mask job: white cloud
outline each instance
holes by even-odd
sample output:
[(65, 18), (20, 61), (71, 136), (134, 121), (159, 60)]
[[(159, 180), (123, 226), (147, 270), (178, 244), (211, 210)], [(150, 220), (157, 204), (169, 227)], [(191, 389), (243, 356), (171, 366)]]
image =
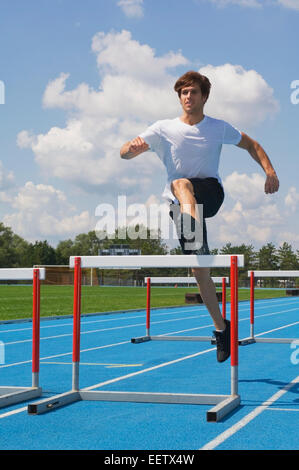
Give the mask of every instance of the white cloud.
[[(6, 226), (10, 226), (14, 232), (28, 240), (47, 239), (59, 236), (73, 236), (86, 231), (94, 229), (94, 219), (89, 215), (88, 211), (84, 211), (77, 215), (74, 206), (69, 204), (64, 193), (50, 185), (38, 184), (27, 182), (23, 187), (19, 189), (18, 193), (14, 198), (11, 203), (14, 212), (3, 217), (3, 222)], [(67, 218), (64, 214), (68, 214)]]
[(277, 239), (278, 231), (284, 226), (285, 220), (284, 215), (281, 214), (277, 203), (277, 195), (266, 195), (264, 192), (264, 183), (265, 179), (260, 175), (255, 173), (251, 175), (241, 174), (234, 172), (223, 181), (226, 197), (225, 202), (221, 209), (214, 219), (208, 219), (208, 227), (209, 237), (212, 241), (211, 246), (221, 246), (229, 241), (238, 244), (252, 244), (255, 246), (266, 243)]
[(297, 10), (299, 11), (299, 0), (278, 0), (278, 3), (283, 6), (287, 8)]
[[(43, 95), (43, 106), (47, 108), (60, 108), (66, 112), (66, 127), (53, 126), (46, 134), (33, 134), (25, 130), (19, 133), (17, 141), (20, 148), (31, 148), (40, 167), (48, 176), (54, 176), (69, 181), (86, 190), (100, 190), (108, 194), (125, 191), (130, 194), (153, 190), (154, 184), (161, 193), (165, 183), (162, 165), (157, 157), (148, 152), (130, 162), (119, 159), (119, 151), (122, 144), (136, 136), (150, 124), (159, 119), (175, 117), (181, 112), (179, 101), (173, 87), (177, 77), (173, 72), (177, 66), (188, 66), (190, 61), (180, 52), (171, 51), (162, 56), (158, 56), (154, 49), (133, 39), (129, 31), (124, 30), (120, 32), (96, 33), (92, 40), (92, 50), (95, 55), (100, 77), (99, 86), (96, 90), (86, 83), (81, 83), (72, 90), (67, 90), (68, 73), (62, 73), (48, 84)], [(225, 118), (236, 125), (255, 124), (273, 114), (277, 108), (272, 90), (262, 77), (254, 70), (246, 71), (240, 66), (226, 64), (216, 67), (209, 65), (199, 70), (207, 73), (213, 84), (212, 93), (208, 103), (209, 109), (215, 117)]]
[(143, 11), (143, 0), (119, 0), (117, 4), (117, 5), (121, 7), (126, 16), (130, 17), (134, 17), (138, 18), (143, 17), (144, 12)]
[(3, 164), (1, 160), (0, 162), (0, 191), (2, 191), (6, 190), (10, 188), (14, 185), (14, 173), (11, 171), (7, 171), (3, 166)]
[[(286, 8), (290, 9), (299, 10), (299, 0), (207, 0), (220, 7), (223, 7), (231, 5), (238, 5), (242, 7), (255, 8), (260, 8), (268, 6), (273, 6), (280, 5)], [(199, 2), (201, 1), (203, 0), (199, 0)]]
[(290, 211), (291, 213), (295, 213), (299, 204), (299, 194), (296, 189), (295, 187), (290, 187), (288, 192), (286, 196), (284, 201), (286, 206)]
[(278, 193), (270, 195), (264, 193), (264, 183), (265, 179), (260, 174), (254, 173), (250, 175), (241, 174), (234, 172), (223, 181), (226, 196), (222, 207), (217, 215), (211, 219), (207, 219), (208, 229), (208, 237), (211, 247), (220, 247), (229, 241), (234, 244), (251, 244), (257, 248), (269, 242), (279, 246), (284, 242), (290, 243), (295, 250), (299, 248), (298, 222), (294, 214), (296, 213), (299, 201), (299, 195), (294, 186), (289, 189), (283, 203), (283, 199)]
[(234, 172), (228, 176), (223, 183), (225, 191), (234, 200), (242, 203), (242, 206), (248, 209), (253, 209), (257, 208), (266, 201), (266, 197), (263, 191), (264, 187), (265, 178), (261, 174), (255, 173), (251, 175), (251, 177), (246, 174), (239, 174), (238, 172)]
[(6, 203), (11, 201), (11, 196), (10, 191), (14, 188), (15, 184), (15, 177), (13, 172), (11, 171), (7, 171), (3, 166), (3, 164), (1, 160), (0, 163), (0, 202)]
[(201, 68), (200, 72), (208, 77), (212, 84), (211, 93), (206, 105), (206, 109), (207, 113), (226, 120), (234, 125), (249, 127), (257, 125), (268, 117), (277, 113), (279, 106), (273, 94), (273, 90), (259, 73), (254, 70), (246, 70), (240, 65), (227, 64), (216, 66), (208, 65)]
[(260, 8), (262, 5), (262, 0), (210, 0), (211, 2), (216, 4), (221, 7), (232, 4), (247, 7), (256, 8)]
[(62, 108), (69, 114), (65, 128), (53, 127), (45, 134), (33, 135), (24, 130), (19, 133), (17, 141), (21, 148), (32, 148), (36, 161), (47, 174), (74, 182), (85, 188), (106, 185), (105, 189), (109, 192), (117, 190), (115, 186), (110, 184), (112, 180), (117, 181), (118, 190), (136, 191), (138, 186), (143, 189), (151, 186), (147, 175), (158, 169), (161, 174), (161, 165), (158, 159), (149, 153), (135, 160), (128, 172), (128, 162), (121, 160), (119, 154), (120, 147), (126, 141), (134, 137), (155, 120), (177, 115), (179, 111), (179, 104), (173, 89), (174, 77), (167, 71), (179, 65), (186, 65), (189, 61), (180, 53), (171, 52), (158, 58), (153, 49), (132, 39), (128, 30), (117, 33), (99, 33), (94, 36), (92, 43), (92, 50), (96, 55), (99, 72), (103, 78), (97, 91), (82, 83), (71, 91), (66, 90), (66, 84), (69, 74), (63, 73), (48, 84), (43, 97), (43, 105), (48, 108)]

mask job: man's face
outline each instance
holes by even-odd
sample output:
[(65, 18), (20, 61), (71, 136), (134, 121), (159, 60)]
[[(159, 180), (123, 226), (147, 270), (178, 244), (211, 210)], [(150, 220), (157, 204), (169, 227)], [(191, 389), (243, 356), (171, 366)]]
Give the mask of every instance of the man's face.
[(180, 101), (184, 111), (188, 114), (193, 114), (202, 111), (206, 100), (206, 98), (202, 96), (201, 89), (197, 83), (183, 88), (182, 87), (181, 92)]

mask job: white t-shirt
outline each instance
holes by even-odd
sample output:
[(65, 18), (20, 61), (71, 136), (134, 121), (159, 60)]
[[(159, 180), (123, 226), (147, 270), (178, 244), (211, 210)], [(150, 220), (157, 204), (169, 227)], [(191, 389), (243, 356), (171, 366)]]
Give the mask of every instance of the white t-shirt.
[(241, 135), (240, 131), (225, 121), (204, 116), (203, 120), (194, 125), (189, 125), (183, 122), (180, 118), (161, 120), (156, 122), (139, 135), (150, 146), (149, 150), (155, 152), (165, 165), (167, 172), (167, 183), (162, 196), (171, 201), (175, 200), (170, 188), (172, 181), (179, 178), (203, 178), (212, 177), (217, 178), (220, 184), (222, 184), (218, 172), (219, 163), (222, 144), (233, 144), (237, 145), (241, 139)]

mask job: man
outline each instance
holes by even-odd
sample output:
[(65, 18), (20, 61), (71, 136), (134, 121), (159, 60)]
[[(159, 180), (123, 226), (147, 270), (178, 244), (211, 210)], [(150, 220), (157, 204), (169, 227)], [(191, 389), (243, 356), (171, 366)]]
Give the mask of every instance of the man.
[[(168, 179), (163, 195), (171, 204), (170, 214), (180, 232), (180, 243), (184, 254), (209, 254), (205, 218), (213, 217), (221, 207), (224, 197), (223, 187), (218, 172), (219, 162), (222, 144), (233, 144), (248, 151), (250, 155), (263, 169), (266, 175), (265, 192), (271, 194), (278, 191), (279, 183), (276, 173), (267, 155), (261, 145), (244, 133), (238, 130), (225, 121), (212, 118), (204, 115), (204, 106), (209, 96), (211, 85), (208, 78), (195, 71), (189, 71), (179, 78), (175, 84), (174, 88), (178, 95), (182, 108), (182, 115), (178, 118), (158, 121), (137, 137), (123, 145), (120, 152), (122, 159), (131, 159), (148, 150), (155, 151), (166, 167)], [(193, 268), (193, 273), (197, 281), (201, 296), (212, 318), (215, 328), (214, 332), (217, 346), (217, 360), (222, 363), (230, 356), (230, 322), (222, 318), (217, 299), (215, 286), (210, 276), (210, 268)], [(201, 246), (196, 249), (189, 249), (193, 234), (201, 230), (203, 234)], [(203, 218), (202, 225), (197, 208), (199, 204), (203, 205)], [(175, 204), (178, 204), (179, 216), (175, 215)]]

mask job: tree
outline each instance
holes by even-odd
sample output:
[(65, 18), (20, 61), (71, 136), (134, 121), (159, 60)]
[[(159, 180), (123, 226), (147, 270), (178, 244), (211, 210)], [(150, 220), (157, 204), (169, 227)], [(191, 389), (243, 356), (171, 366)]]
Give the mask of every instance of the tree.
[(11, 242), (11, 247), (14, 253), (15, 259), (15, 263), (13, 267), (31, 267), (31, 254), (32, 256), (31, 249), (31, 244), (19, 236), (15, 234), (14, 233)]
[(18, 235), (14, 234), (10, 227), (5, 227), (4, 224), (0, 223), (0, 267), (6, 268), (21, 267), (30, 266), (30, 248), (30, 244), (20, 237)]
[(41, 241), (37, 241), (33, 244), (31, 244), (31, 266), (38, 265), (55, 265), (56, 263), (56, 256), (55, 249), (49, 245), (47, 241), (46, 240), (42, 242)]
[(279, 260), (277, 255), (277, 251), (275, 246), (273, 243), (269, 243), (266, 245), (262, 246), (262, 247), (258, 252), (258, 269), (261, 270), (277, 270), (279, 265)]
[[(254, 249), (253, 245), (247, 245), (243, 244), (238, 246), (233, 246), (229, 241), (225, 246), (221, 248), (219, 254), (237, 254), (244, 255), (244, 267), (239, 269), (239, 274), (240, 272), (239, 278), (247, 283), (248, 281), (248, 270), (256, 269), (256, 264), (257, 254)], [(213, 270), (213, 275), (219, 275), (227, 276), (224, 271), (225, 270), (218, 269)]]
[(16, 261), (15, 256), (15, 255), (11, 246), (11, 243), (13, 235), (12, 231), (9, 227), (5, 227), (1, 222), (0, 224), (0, 266), (3, 267), (12, 267)]
[(91, 231), (86, 234), (83, 233), (76, 236), (73, 246), (72, 250), (74, 256), (88, 256), (97, 255), (101, 245), (100, 239), (97, 236), (95, 231)]
[(282, 270), (294, 270), (298, 268), (298, 263), (297, 258), (295, 253), (292, 249), (291, 245), (285, 242), (278, 248), (277, 254), (279, 265), (279, 269)]
[(60, 241), (58, 244), (55, 251), (56, 251), (56, 261), (57, 265), (68, 265), (69, 263), (69, 259), (74, 253), (74, 242), (70, 239), (66, 239), (68, 240)]

